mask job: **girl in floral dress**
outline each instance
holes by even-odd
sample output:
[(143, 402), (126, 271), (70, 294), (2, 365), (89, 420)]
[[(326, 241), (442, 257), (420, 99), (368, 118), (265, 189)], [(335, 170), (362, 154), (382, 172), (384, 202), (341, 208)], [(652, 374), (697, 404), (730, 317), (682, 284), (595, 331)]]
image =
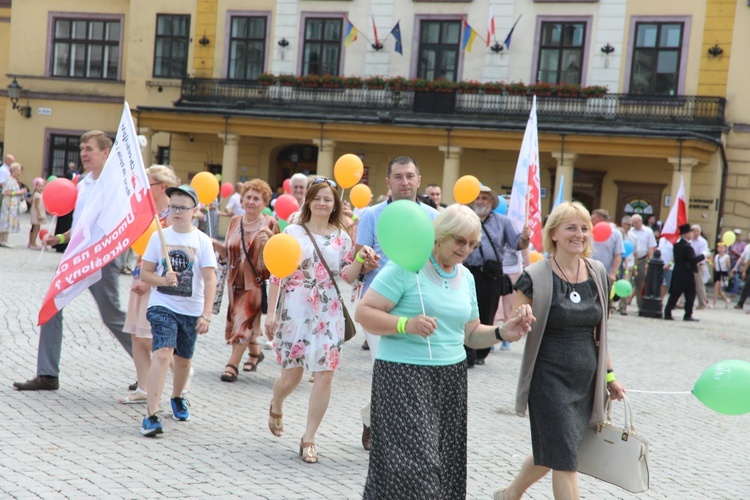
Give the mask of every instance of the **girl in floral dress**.
[(333, 373), (339, 368), (344, 340), (344, 324), (343, 306), (329, 275), (305, 228), (309, 230), (332, 273), (352, 283), (360, 273), (366, 259), (375, 259), (375, 252), (369, 247), (363, 247), (355, 258), (352, 249), (352, 242), (341, 221), (342, 211), (340, 196), (335, 182), (321, 177), (310, 185), (300, 212), (299, 224), (290, 224), (284, 232), (295, 237), (303, 250), (299, 268), (289, 277), (281, 280), (272, 276), (269, 292), (269, 305), (273, 306), (281, 289), (281, 294), (276, 314), (276, 322), (272, 324), (274, 315), (270, 308), (265, 324), (268, 338), (273, 340), (278, 362), (282, 365), (281, 376), (276, 379), (269, 414), (269, 428), (274, 435), (281, 436), (283, 432), (283, 403), (299, 383), (305, 369), (315, 373), (309, 404), (306, 429), (300, 444), (300, 456), (305, 463), (318, 463), (314, 437), (329, 404)]

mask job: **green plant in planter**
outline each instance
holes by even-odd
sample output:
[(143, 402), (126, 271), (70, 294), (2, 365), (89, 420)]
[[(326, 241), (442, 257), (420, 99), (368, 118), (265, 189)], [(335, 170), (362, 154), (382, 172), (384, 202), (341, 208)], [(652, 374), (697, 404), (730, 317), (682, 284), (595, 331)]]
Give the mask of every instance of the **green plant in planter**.
[(433, 81), (433, 90), (436, 92), (441, 92), (446, 93), (451, 92), (455, 92), (457, 87), (457, 83), (446, 79), (439, 78)]
[(321, 76), (314, 74), (308, 74), (298, 78), (299, 83), (302, 87), (313, 88), (319, 87), (321, 83)]
[(325, 88), (341, 88), (343, 85), (343, 80), (340, 76), (327, 74), (320, 78), (320, 85)]
[(469, 81), (462, 81), (458, 82), (456, 87), (461, 93), (468, 94), (475, 94), (479, 92), (483, 87), (481, 83), (477, 81), (471, 80)]
[(502, 94), (507, 91), (508, 84), (501, 82), (495, 81), (497, 82), (487, 82), (481, 85), (481, 89), (484, 94)]
[(389, 90), (396, 91), (401, 90), (405, 90), (408, 86), (409, 82), (406, 78), (399, 76), (388, 78), (385, 81), (385, 82)]
[(608, 87), (604, 86), (590, 86), (581, 88), (580, 95), (587, 98), (596, 98), (603, 97), (608, 91)]
[(558, 85), (557, 91), (557, 95), (564, 97), (577, 97), (581, 96), (581, 89), (580, 85), (565, 83)]
[(366, 84), (368, 89), (384, 89), (386, 83), (385, 79), (379, 76), (372, 76), (365, 79)]
[(420, 78), (413, 78), (408, 81), (408, 87), (414, 91), (421, 92), (427, 92), (432, 91), (434, 81)]
[(298, 86), (299, 84), (298, 78), (294, 75), (290, 74), (281, 74), (276, 77), (277, 82), (282, 86)]
[(551, 96), (556, 91), (556, 87), (550, 84), (542, 82), (532, 84), (527, 86), (527, 93), (539, 96)]
[(357, 89), (362, 88), (364, 83), (363, 79), (357, 76), (351, 76), (343, 78), (343, 83), (346, 88)]
[(527, 85), (522, 82), (514, 82), (506, 85), (506, 90), (508, 94), (513, 95), (526, 95), (528, 91)]
[(272, 74), (268, 73), (262, 73), (257, 76), (257, 78), (258, 82), (262, 85), (268, 86), (276, 84), (278, 80), (276, 76)]

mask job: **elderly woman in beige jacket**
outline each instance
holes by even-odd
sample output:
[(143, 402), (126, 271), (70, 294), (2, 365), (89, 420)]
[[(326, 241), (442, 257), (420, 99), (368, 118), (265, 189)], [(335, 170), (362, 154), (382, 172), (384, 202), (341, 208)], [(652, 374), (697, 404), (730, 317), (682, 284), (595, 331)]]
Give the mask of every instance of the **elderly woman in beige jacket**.
[(626, 390), (616, 379), (607, 350), (608, 277), (602, 263), (588, 258), (592, 251), (590, 214), (578, 201), (560, 204), (551, 214), (543, 231), (543, 247), (550, 257), (528, 267), (516, 283), (517, 294), (514, 309), (529, 303), (537, 320), (527, 338), (518, 384), (516, 411), (521, 416), (525, 415), (528, 406), (533, 454), (526, 459), (519, 474), (509, 486), (495, 492), (495, 499), (518, 499), (532, 485), (553, 469), (553, 494), (556, 499), (575, 499), (579, 497), (577, 469), (577, 451), (586, 429), (603, 421), (607, 390), (611, 398), (621, 400)]

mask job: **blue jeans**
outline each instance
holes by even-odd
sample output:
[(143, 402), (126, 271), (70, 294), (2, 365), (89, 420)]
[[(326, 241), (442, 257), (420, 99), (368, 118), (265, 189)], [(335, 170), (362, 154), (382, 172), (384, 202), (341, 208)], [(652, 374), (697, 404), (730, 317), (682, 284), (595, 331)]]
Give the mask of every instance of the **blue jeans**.
[(185, 359), (192, 359), (197, 339), (196, 325), (199, 316), (189, 316), (180, 314), (161, 306), (150, 306), (147, 311), (147, 318), (150, 322), (153, 336), (152, 343), (152, 351), (164, 348), (174, 348), (174, 354)]

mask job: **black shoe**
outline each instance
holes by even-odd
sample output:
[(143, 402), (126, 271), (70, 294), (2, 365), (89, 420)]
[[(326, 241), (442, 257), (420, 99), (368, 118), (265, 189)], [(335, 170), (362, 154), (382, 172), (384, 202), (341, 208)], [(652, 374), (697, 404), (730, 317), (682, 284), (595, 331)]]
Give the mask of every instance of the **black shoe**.
[(362, 443), (364, 449), (368, 451), (370, 451), (371, 443), (371, 428), (363, 424)]
[(685, 317), (684, 316), (683, 321), (698, 322), (699, 322), (699, 320), (691, 316), (689, 317)]
[(743, 309), (743, 305), (739, 304), (738, 304), (733, 307), (736, 309)]
[(44, 376), (37, 376), (36, 378), (23, 382), (14, 382), (14, 386), (17, 390), (22, 391), (26, 390), (30, 391), (45, 390), (59, 390), (59, 381), (58, 377)]
[(475, 361), (475, 365), (481, 365), (479, 366), (485, 365), (485, 359), (476, 359)]
[(620, 314), (624, 316), (626, 316), (629, 314), (625, 311), (620, 311)]
[(128, 386), (128, 390), (131, 391), (135, 391), (138, 387), (138, 383), (137, 381), (132, 384)]
[(666, 315), (665, 313), (664, 318), (666, 320), (674, 320), (674, 318), (670, 315)]
[(369, 351), (370, 349), (367, 341), (365, 341), (362, 345), (361, 347), (363, 351), (364, 350)]

